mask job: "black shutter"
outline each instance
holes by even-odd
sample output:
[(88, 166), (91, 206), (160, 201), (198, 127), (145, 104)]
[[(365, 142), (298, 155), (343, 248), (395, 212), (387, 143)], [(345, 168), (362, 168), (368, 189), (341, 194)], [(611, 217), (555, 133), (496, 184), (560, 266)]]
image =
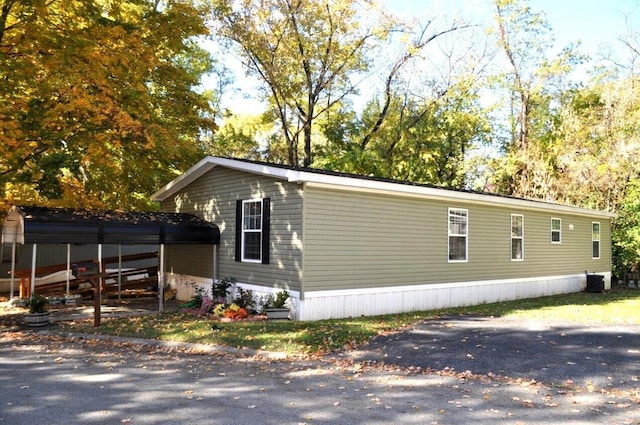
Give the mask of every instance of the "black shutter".
[(270, 198), (264, 198), (262, 204), (262, 248), (262, 264), (269, 264), (269, 258), (270, 236)]
[(242, 200), (236, 200), (236, 214), (235, 227), (236, 225), (235, 232), (236, 237), (235, 246), (235, 261), (240, 262), (242, 254)]

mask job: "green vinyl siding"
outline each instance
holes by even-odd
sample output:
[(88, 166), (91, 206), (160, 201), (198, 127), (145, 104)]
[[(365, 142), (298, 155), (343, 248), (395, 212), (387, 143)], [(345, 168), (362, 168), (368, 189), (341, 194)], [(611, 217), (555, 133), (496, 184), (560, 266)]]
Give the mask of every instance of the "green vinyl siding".
[[(216, 224), (221, 230), (221, 242), (219, 249), (218, 278), (233, 277), (239, 282), (264, 285), (285, 286), (292, 290), (300, 290), (302, 255), (302, 194), (300, 185), (268, 177), (261, 176), (221, 167), (216, 167), (162, 203), (162, 209), (166, 211), (192, 213)], [(270, 233), (270, 257), (269, 264), (242, 262), (235, 262), (235, 250), (236, 200), (271, 198)], [(212, 277), (212, 247), (170, 246), (168, 249), (166, 271), (206, 277)]]
[[(538, 209), (521, 209), (490, 205), (352, 191), (346, 191), (307, 186), (305, 190), (304, 215), (305, 246), (304, 265), (304, 287), (306, 291), (381, 287), (388, 286), (519, 278), (539, 276), (556, 276), (611, 269), (609, 222), (602, 220), (601, 257), (598, 261), (591, 258), (591, 225), (593, 217), (564, 214)], [(449, 208), (468, 209), (468, 249), (466, 262), (448, 262), (448, 212)], [(511, 262), (511, 214), (522, 214), (524, 219), (524, 261)], [(550, 244), (550, 220), (552, 216), (562, 218), (562, 244)]]

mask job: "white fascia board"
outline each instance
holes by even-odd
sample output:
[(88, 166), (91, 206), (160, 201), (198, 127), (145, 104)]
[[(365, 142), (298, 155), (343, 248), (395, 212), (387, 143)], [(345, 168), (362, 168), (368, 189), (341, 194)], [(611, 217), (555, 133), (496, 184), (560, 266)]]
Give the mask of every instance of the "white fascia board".
[(191, 183), (214, 167), (216, 165), (210, 162), (212, 157), (209, 156), (204, 158), (190, 168), (179, 176), (160, 189), (151, 196), (151, 200), (157, 202), (163, 201)]
[(298, 182), (300, 177), (301, 172), (294, 170), (276, 167), (265, 164), (253, 163), (224, 158), (209, 157), (218, 165), (228, 168), (276, 178), (293, 182)]
[(409, 196), (423, 198), (446, 200), (476, 204), (505, 206), (515, 208), (533, 210), (547, 210), (562, 213), (592, 217), (602, 217), (608, 219), (615, 217), (614, 213), (588, 209), (565, 205), (486, 194), (459, 191), (422, 186), (407, 185), (399, 183), (354, 179), (336, 176), (313, 175), (317, 178), (303, 178), (307, 185), (332, 189), (350, 190), (401, 196)]
[(225, 158), (211, 156), (207, 156), (152, 195), (151, 198), (153, 201), (160, 202), (168, 198), (217, 166), (258, 174), (291, 181), (297, 181), (299, 172), (266, 165), (246, 162)]
[(438, 199), (489, 205), (501, 205), (524, 209), (547, 210), (594, 217), (614, 218), (616, 214), (600, 211), (587, 209), (564, 205), (484, 194), (466, 192), (423, 186), (374, 180), (363, 178), (341, 176), (276, 167), (265, 164), (254, 163), (225, 158), (208, 156), (192, 167), (152, 196), (153, 201), (162, 201), (192, 182), (216, 166), (228, 168), (280, 179), (296, 183), (305, 183), (313, 186), (334, 189), (351, 190), (400, 196), (412, 196), (424, 198)]

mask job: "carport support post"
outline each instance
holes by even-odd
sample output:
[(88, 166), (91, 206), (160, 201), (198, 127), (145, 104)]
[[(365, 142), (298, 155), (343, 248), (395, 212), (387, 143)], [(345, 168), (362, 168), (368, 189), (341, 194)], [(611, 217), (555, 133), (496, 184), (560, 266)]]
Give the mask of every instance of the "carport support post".
[(104, 272), (102, 269), (102, 244), (98, 244), (98, 266), (99, 274), (94, 278), (89, 278), (90, 283), (94, 286), (94, 327), (99, 327), (101, 323), (101, 309), (102, 287)]
[(98, 285), (99, 291), (98, 289), (99, 298), (98, 302), (101, 303), (102, 301), (102, 294), (103, 278), (102, 276), (104, 272), (102, 268), (103, 267), (102, 262), (102, 244), (98, 244), (98, 268), (100, 275), (99, 279), (98, 280)]
[(15, 266), (16, 248), (16, 242), (15, 237), (12, 244), (12, 250), (11, 267), (10, 288), (10, 299), (14, 299), (14, 296)]
[(31, 279), (31, 284), (29, 297), (33, 296), (35, 292), (35, 288), (36, 266), (37, 244), (37, 243), (34, 242), (33, 247), (32, 254), (32, 258)]
[(158, 286), (159, 308), (158, 312), (162, 313), (164, 308), (164, 251), (165, 245), (161, 243), (160, 248), (159, 258), (158, 279)]
[(212, 276), (212, 285), (216, 285), (217, 267), (217, 245), (213, 243), (213, 247)]
[(93, 299), (94, 297), (94, 327), (99, 327), (101, 323), (101, 299), (100, 295), (101, 291), (100, 286), (101, 288), (101, 277), (102, 273), (98, 273), (100, 274), (90, 277), (86, 278), (93, 287), (94, 294)]
[(70, 280), (69, 276), (70, 272), (70, 245), (71, 244), (67, 243), (67, 259), (66, 278), (66, 294), (68, 295), (70, 292)]
[(121, 292), (122, 272), (122, 246), (120, 243), (118, 246), (118, 299), (120, 302), (121, 298)]

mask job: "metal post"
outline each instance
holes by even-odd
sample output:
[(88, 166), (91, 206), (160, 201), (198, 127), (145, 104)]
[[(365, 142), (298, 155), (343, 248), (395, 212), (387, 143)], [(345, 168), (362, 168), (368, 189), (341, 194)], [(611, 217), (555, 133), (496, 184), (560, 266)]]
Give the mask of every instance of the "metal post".
[(66, 279), (66, 294), (69, 295), (70, 293), (70, 276), (69, 278), (70, 272), (70, 260), (71, 254), (70, 249), (70, 245), (71, 244), (67, 243), (67, 258)]
[[(12, 253), (11, 278), (10, 283), (10, 299), (13, 299), (14, 295), (15, 268), (16, 248), (17, 241), (18, 229), (19, 226), (15, 226), (15, 231), (13, 236)], [(24, 244), (24, 239), (23, 242)]]
[(118, 246), (118, 297), (118, 301), (122, 300), (121, 299), (121, 293), (122, 273), (122, 246), (120, 243)]
[(212, 272), (212, 284), (215, 285), (217, 276), (217, 246), (215, 243), (213, 246), (213, 253)]
[(102, 292), (103, 280), (102, 273), (103, 275), (102, 262), (102, 244), (98, 244), (98, 268), (100, 275), (99, 279), (97, 279), (98, 286), (99, 302), (100, 304), (102, 301)]
[(36, 267), (36, 263), (37, 247), (37, 243), (33, 244), (32, 256), (32, 260), (31, 279), (31, 283), (30, 292), (29, 296), (32, 297), (35, 293), (35, 289)]
[(16, 246), (16, 242), (15, 238), (14, 238), (12, 246), (12, 256), (11, 267), (10, 288), (10, 299), (14, 299), (14, 290), (15, 272), (15, 268)]
[(164, 308), (164, 249), (165, 245), (161, 243), (160, 248), (159, 262), (158, 275), (158, 286), (159, 308), (158, 312), (162, 313)]

